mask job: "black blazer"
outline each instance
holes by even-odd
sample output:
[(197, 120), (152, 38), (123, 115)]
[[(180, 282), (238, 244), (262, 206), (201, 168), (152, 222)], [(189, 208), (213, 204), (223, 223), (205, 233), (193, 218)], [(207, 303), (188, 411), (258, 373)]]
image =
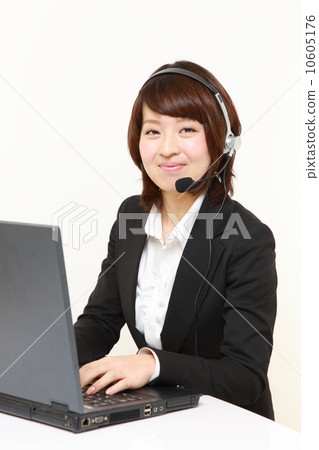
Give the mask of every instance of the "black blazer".
[[(160, 375), (152, 384), (158, 385), (169, 384), (194, 388), (204, 394), (208, 394), (243, 407), (269, 418), (274, 417), (267, 375), (268, 366), (272, 348), (272, 336), (276, 312), (276, 293), (275, 244), (271, 230), (250, 212), (237, 202), (228, 198), (222, 210), (223, 219), (213, 221), (213, 234), (210, 249), (206, 231), (207, 221), (197, 219), (191, 232), (191, 237), (186, 244), (177, 272), (161, 336), (163, 350), (154, 349), (160, 361)], [(145, 232), (141, 230), (143, 223), (137, 216), (143, 212), (137, 195), (125, 200), (120, 207), (117, 219), (111, 231), (107, 257), (102, 264), (102, 268), (96, 287), (90, 297), (87, 305), (75, 324), (75, 332), (80, 365), (99, 358), (109, 352), (119, 338), (121, 327), (126, 323), (138, 348), (147, 346), (144, 337), (135, 327), (135, 302), (138, 268), (146, 237)], [(206, 196), (199, 213), (216, 213), (221, 205), (210, 206)], [(238, 225), (240, 218), (252, 239), (245, 239)], [(197, 353), (195, 347), (195, 300), (196, 296)], [(123, 214), (136, 214), (132, 220), (126, 220), (126, 228)], [(201, 273), (210, 283), (204, 282)]]

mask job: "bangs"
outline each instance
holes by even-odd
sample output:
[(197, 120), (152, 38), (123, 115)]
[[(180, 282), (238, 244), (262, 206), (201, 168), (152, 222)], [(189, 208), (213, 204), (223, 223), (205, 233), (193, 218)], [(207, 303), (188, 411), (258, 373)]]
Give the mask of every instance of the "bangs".
[(204, 104), (204, 100), (207, 95), (207, 92), (202, 93), (202, 87), (199, 83), (184, 76), (179, 76), (167, 74), (164, 76), (155, 77), (142, 89), (141, 96), (142, 103), (146, 103), (149, 108), (158, 114), (191, 119), (199, 122), (203, 124), (207, 121), (207, 114), (203, 114), (203, 110), (207, 111)]

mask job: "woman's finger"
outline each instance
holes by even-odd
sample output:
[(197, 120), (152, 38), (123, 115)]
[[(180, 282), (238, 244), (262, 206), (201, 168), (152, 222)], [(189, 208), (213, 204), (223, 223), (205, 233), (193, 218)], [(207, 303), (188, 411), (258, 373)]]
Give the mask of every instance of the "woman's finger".
[(106, 361), (99, 360), (95, 361), (94, 361), (88, 364), (87, 364), (80, 369), (80, 376), (81, 386), (82, 388), (86, 386), (100, 376), (104, 374), (107, 370), (107, 364), (105, 356), (104, 358), (101, 358)]
[(108, 395), (112, 395), (128, 389), (129, 386), (128, 385), (127, 379), (121, 379), (106, 390), (106, 394)]
[(86, 394), (91, 395), (98, 392), (102, 389), (119, 380), (119, 375), (114, 371), (111, 370), (107, 372), (102, 377), (98, 379), (87, 389)]

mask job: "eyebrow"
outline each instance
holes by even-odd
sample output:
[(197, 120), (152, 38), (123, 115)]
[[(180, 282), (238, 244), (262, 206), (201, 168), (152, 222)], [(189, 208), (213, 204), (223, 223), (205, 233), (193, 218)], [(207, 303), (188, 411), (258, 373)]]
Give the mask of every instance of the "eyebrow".
[(160, 120), (154, 119), (147, 119), (143, 121), (143, 124), (148, 123), (160, 123)]
[[(147, 119), (143, 121), (143, 124), (150, 123), (160, 124), (161, 122), (160, 120), (156, 119)], [(188, 121), (196, 122), (196, 120), (188, 118), (177, 118), (178, 123), (179, 122)]]

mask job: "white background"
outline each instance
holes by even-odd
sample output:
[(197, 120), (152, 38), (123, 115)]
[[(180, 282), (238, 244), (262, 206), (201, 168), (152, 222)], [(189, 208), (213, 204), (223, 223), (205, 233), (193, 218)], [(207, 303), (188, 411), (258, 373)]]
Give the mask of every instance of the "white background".
[[(299, 0), (270, 0), (266, 2), (226, 0), (121, 0), (114, 2), (105, 0), (23, 1), (0, 1), (0, 188), (1, 220), (51, 224), (53, 214), (71, 202), (97, 211), (98, 235), (77, 249), (65, 242), (64, 249), (74, 319), (81, 312), (98, 276), (101, 261), (105, 257), (108, 235), (119, 205), (123, 198), (141, 192), (140, 175), (128, 156), (127, 143), (127, 128), (133, 102), (141, 86), (151, 73), (162, 64), (180, 59), (192, 60), (209, 69), (222, 82), (234, 101), (243, 127), (242, 144), (235, 161), (236, 180), (234, 197), (271, 227), (277, 242), (278, 295), (278, 311), (273, 354), (269, 374), (277, 422), (299, 430), (300, 424), (300, 182), (299, 176), (300, 112), (300, 21)], [(135, 347), (125, 331), (116, 353), (135, 352)]]

